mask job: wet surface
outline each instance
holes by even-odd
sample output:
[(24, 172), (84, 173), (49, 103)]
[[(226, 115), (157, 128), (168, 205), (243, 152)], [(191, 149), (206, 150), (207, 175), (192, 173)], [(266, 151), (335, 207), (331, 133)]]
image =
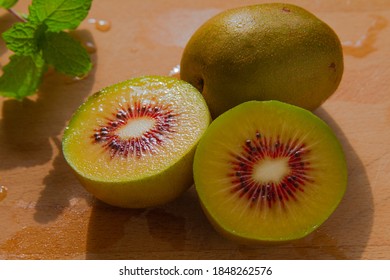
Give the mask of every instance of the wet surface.
[(377, 50), (375, 44), (381, 31), (387, 27), (388, 23), (385, 17), (381, 16), (372, 16), (373, 20), (371, 24), (368, 28), (365, 34), (361, 35), (359, 39), (355, 41), (346, 41), (342, 42), (343, 50), (345, 54), (360, 58), (364, 57)]
[[(8, 194), (0, 203), (0, 259), (7, 259), (390, 259), (390, 211), (387, 202), (389, 198), (390, 164), (389, 142), (390, 108), (388, 96), (388, 60), (390, 5), (389, 1), (350, 0), (346, 1), (292, 1), (332, 20), (332, 26), (342, 39), (345, 56), (345, 70), (343, 80), (337, 92), (315, 112), (334, 129), (344, 148), (348, 163), (349, 181), (346, 195), (335, 213), (314, 233), (301, 240), (276, 246), (262, 245), (240, 245), (221, 236), (215, 231), (202, 212), (194, 187), (172, 203), (149, 209), (122, 209), (109, 206), (96, 200), (82, 188), (65, 162), (61, 152), (61, 137), (68, 120), (85, 98), (106, 86), (138, 75), (155, 74), (179, 76), (177, 68), (185, 44), (192, 33), (204, 20), (227, 8), (255, 3), (259, 1), (136, 1), (131, 9), (123, 9), (125, 1), (109, 7), (102, 1), (95, 1), (89, 18), (110, 20), (110, 29), (105, 32), (86, 20), (74, 34), (89, 49), (94, 66), (92, 73), (83, 79), (73, 80), (54, 72), (47, 73), (39, 93), (21, 102), (7, 99), (0, 99), (0, 183), (8, 187)], [(12, 16), (0, 14), (1, 33), (15, 22)], [(0, 40), (0, 67), (6, 63), (9, 52)], [(26, 5), (18, 2), (17, 10), (26, 11)]]

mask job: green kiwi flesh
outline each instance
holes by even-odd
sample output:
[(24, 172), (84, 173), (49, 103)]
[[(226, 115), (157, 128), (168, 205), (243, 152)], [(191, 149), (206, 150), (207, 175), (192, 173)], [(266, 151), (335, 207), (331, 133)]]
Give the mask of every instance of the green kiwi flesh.
[(210, 115), (206, 104), (201, 94), (191, 85), (175, 78), (158, 76), (145, 76), (122, 82), (108, 87), (91, 96), (75, 113), (64, 133), (62, 144), (64, 157), (84, 187), (99, 199), (111, 205), (130, 208), (141, 208), (150, 207), (166, 203), (176, 198), (193, 184), (192, 165), (196, 145), (210, 123)]
[(309, 111), (298, 107), (277, 101), (248, 101), (229, 110), (214, 120), (200, 141), (194, 157), (194, 177), (196, 189), (203, 208), (207, 216), (218, 231), (231, 238), (243, 242), (280, 242), (293, 240), (305, 237), (325, 222), (338, 206), (345, 192), (347, 184), (347, 167), (342, 147), (332, 130), (326, 123)]

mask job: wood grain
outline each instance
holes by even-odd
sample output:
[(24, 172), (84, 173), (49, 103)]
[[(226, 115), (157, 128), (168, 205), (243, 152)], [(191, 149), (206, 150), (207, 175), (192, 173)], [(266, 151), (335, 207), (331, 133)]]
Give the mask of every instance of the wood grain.
[[(348, 190), (340, 206), (323, 226), (303, 240), (276, 246), (242, 246), (226, 240), (216, 233), (203, 215), (193, 188), (175, 201), (167, 205), (150, 209), (133, 210), (110, 207), (96, 200), (81, 187), (66, 164), (61, 153), (61, 135), (73, 112), (86, 97), (106, 86), (132, 77), (147, 74), (167, 75), (179, 61), (186, 42), (196, 28), (209, 17), (227, 8), (262, 2), (258, 1), (189, 1), (116, 0), (114, 5), (105, 1), (94, 1), (89, 18), (111, 20), (111, 30), (101, 32), (86, 20), (75, 33), (80, 39), (95, 45), (96, 51), (92, 56), (94, 67), (90, 75), (81, 81), (75, 81), (53, 72), (47, 74), (38, 94), (21, 102), (0, 97), (0, 184), (8, 188), (7, 197), (0, 202), (0, 259), (390, 259), (390, 104), (389, 93), (390, 29), (388, 25), (390, 18), (390, 2), (386, 0), (313, 1), (305, 0), (288, 1), (302, 6), (313, 12), (335, 29), (344, 44), (345, 60), (345, 74), (338, 90), (316, 113), (332, 127), (342, 144), (346, 154), (349, 172)], [(0, 33), (16, 22), (11, 15), (0, 12)], [(6, 65), (9, 54), (4, 43), (0, 40), (0, 66)], [(28, 1), (21, 1), (14, 8), (26, 13)]]

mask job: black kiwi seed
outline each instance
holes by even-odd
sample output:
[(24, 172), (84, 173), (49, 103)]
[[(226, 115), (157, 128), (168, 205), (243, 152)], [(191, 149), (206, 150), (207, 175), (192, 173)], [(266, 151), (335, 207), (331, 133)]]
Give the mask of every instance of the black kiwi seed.
[(101, 140), (101, 136), (99, 134), (95, 134), (94, 138), (95, 138), (96, 141), (100, 141)]

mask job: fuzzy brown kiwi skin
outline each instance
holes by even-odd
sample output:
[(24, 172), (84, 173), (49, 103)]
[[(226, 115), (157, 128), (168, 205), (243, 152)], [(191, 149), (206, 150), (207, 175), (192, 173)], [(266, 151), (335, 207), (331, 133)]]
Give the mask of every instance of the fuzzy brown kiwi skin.
[(335, 92), (341, 81), (344, 67), (342, 47), (339, 38), (332, 28), (309, 12), (295, 5), (279, 3), (269, 3), (237, 8), (225, 11), (208, 20), (192, 35), (183, 52), (181, 63), (181, 78), (191, 83), (201, 91), (209, 106), (211, 113), (214, 118), (231, 108), (243, 102), (251, 100), (277, 100), (292, 104), (310, 110), (315, 110)]

